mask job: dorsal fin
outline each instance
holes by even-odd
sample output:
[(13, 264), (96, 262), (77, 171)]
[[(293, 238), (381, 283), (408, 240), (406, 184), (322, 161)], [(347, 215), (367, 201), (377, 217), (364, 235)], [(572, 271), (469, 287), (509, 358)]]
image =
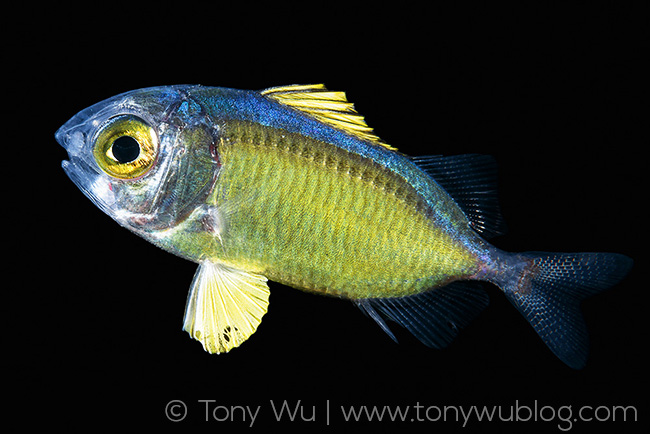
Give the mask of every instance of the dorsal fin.
[(506, 233), (506, 226), (499, 209), (496, 184), (497, 184), (496, 165), (494, 158), (488, 155), (472, 154), (465, 154), (453, 156), (428, 156), (412, 157), (411, 160), (419, 167), (433, 177), (440, 186), (444, 188), (462, 210), (470, 222), (471, 227), (485, 238), (489, 238)]
[(344, 92), (327, 90), (323, 84), (314, 84), (312, 85), (293, 85), (269, 88), (260, 92), (261, 94), (287, 106), (291, 107), (309, 115), (326, 124), (330, 125), (358, 138), (366, 140), (391, 150), (396, 149), (381, 140), (366, 123), (363, 117), (354, 109), (354, 105), (348, 101)]

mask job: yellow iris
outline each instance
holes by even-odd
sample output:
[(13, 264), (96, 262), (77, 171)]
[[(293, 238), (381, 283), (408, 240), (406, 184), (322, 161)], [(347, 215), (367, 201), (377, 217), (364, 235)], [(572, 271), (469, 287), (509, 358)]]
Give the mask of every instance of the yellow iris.
[(143, 120), (133, 115), (121, 115), (109, 119), (97, 133), (93, 152), (96, 161), (100, 168), (109, 175), (121, 179), (132, 179), (142, 176), (152, 167), (157, 155), (158, 147), (158, 138), (154, 129)]

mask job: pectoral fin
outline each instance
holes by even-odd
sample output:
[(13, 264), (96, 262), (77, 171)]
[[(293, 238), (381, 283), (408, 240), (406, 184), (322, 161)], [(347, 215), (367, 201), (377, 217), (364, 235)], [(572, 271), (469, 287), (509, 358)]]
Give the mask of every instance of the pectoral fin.
[(195, 339), (201, 342), (205, 350), (211, 354), (227, 352), (241, 344), (255, 332), (263, 316), (267, 312), (270, 292), (265, 277), (210, 262), (204, 262), (199, 266), (192, 283), (186, 307), (183, 329)]

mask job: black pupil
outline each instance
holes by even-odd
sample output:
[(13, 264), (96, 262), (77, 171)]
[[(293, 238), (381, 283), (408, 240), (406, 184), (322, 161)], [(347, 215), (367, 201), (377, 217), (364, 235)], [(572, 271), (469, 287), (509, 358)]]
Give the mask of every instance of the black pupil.
[(116, 160), (120, 163), (128, 163), (136, 160), (139, 155), (140, 151), (140, 147), (136, 139), (132, 137), (128, 136), (123, 136), (118, 138), (113, 142), (112, 149), (112, 153)]

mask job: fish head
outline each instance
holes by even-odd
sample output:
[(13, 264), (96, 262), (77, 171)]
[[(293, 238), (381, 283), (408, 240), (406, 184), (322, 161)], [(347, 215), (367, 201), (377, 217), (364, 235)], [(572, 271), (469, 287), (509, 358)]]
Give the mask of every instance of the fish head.
[(213, 186), (220, 166), (214, 145), (218, 130), (198, 104), (192, 101), (189, 91), (196, 86), (183, 85), (142, 89), (121, 94), (91, 106), (75, 115), (55, 133), (56, 140), (67, 150), (69, 158), (61, 163), (67, 175), (92, 202), (121, 225), (146, 238), (151, 238), (152, 234), (172, 228), (204, 202)]

